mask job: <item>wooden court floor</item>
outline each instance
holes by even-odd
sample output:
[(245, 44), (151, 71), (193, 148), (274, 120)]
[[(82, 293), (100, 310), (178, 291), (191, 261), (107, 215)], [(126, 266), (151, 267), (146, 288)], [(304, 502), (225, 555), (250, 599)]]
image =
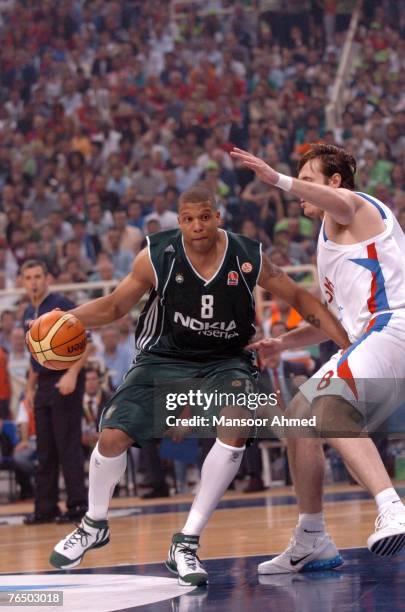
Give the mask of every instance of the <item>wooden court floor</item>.
[[(237, 558), (278, 553), (284, 549), (288, 543), (297, 518), (297, 511), (291, 487), (278, 487), (268, 492), (249, 495), (233, 492), (227, 493), (223, 501), (212, 517), (201, 539), (200, 559)], [(88, 552), (81, 568), (96, 568), (132, 564), (161, 563), (165, 560), (172, 534), (183, 526), (192, 498), (189, 494), (167, 499), (142, 501), (138, 498), (115, 498), (112, 502), (113, 513), (127, 515), (110, 517), (111, 541), (109, 545), (99, 550)], [(21, 524), (10, 524), (8, 519), (19, 520), (19, 515), (32, 510), (32, 504), (0, 505), (0, 534), (0, 573), (39, 572), (51, 570), (48, 560), (51, 551), (56, 542), (74, 528), (74, 526), (49, 524), (36, 526), (25, 526)], [(365, 547), (368, 535), (374, 530), (376, 514), (375, 503), (358, 486), (335, 485), (326, 487), (325, 513), (328, 530), (339, 548)], [(397, 483), (400, 493), (404, 494), (404, 483)]]

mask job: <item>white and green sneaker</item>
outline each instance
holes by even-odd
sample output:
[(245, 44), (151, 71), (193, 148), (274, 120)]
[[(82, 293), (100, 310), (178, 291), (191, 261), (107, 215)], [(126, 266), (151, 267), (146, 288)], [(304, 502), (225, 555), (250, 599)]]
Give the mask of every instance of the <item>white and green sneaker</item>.
[(183, 586), (200, 586), (206, 584), (208, 580), (208, 575), (197, 555), (197, 551), (199, 546), (199, 536), (187, 535), (181, 533), (177, 533), (173, 535), (166, 565), (169, 570), (177, 575), (179, 584)]
[(74, 531), (69, 534), (56, 545), (49, 559), (50, 564), (59, 569), (70, 569), (80, 564), (84, 555), (88, 550), (102, 547), (109, 543), (109, 529), (107, 520), (95, 521), (85, 515), (81, 522)]

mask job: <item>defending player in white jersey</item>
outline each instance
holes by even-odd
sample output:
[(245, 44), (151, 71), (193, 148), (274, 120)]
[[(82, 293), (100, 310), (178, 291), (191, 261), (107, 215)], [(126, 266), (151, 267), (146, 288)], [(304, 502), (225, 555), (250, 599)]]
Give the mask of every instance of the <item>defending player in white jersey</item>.
[[(300, 159), (298, 180), (279, 174), (262, 160), (240, 149), (233, 149), (232, 156), (254, 171), (262, 181), (280, 187), (300, 199), (306, 216), (323, 218), (318, 247), (318, 265), (321, 288), (325, 302), (345, 328), (353, 344), (345, 352), (339, 351), (302, 387), (290, 406), (291, 414), (316, 414), (322, 431), (357, 432), (374, 430), (404, 401), (405, 359), (405, 236), (389, 208), (371, 196), (354, 191), (355, 159), (342, 149), (331, 145), (316, 144)], [(335, 567), (341, 563), (340, 555), (325, 529), (322, 507), (322, 494), (324, 471), (324, 457), (321, 442), (314, 438), (288, 439), (288, 454), (299, 506), (299, 520), (289, 547), (277, 557), (259, 565), (259, 574), (286, 573)], [(384, 557), (395, 554), (405, 546), (405, 509), (389, 478), (371, 438), (325, 437), (327, 442), (339, 451), (349, 469), (375, 498), (379, 513), (375, 532), (368, 539), (368, 549)], [(321, 332), (304, 326), (275, 339), (262, 340), (250, 346), (267, 354), (322, 342), (325, 338)]]

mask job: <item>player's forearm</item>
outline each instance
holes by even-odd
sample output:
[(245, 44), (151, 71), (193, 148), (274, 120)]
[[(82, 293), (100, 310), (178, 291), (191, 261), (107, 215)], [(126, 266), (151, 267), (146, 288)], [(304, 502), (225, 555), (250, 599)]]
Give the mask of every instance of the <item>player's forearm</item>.
[(78, 318), (86, 329), (95, 328), (110, 324), (121, 317), (122, 315), (117, 305), (111, 298), (111, 296), (105, 296), (81, 305), (69, 311), (73, 315)]
[(329, 339), (326, 333), (321, 329), (308, 324), (299, 327), (280, 336), (283, 344), (283, 350), (294, 350), (318, 344), (328, 339)]
[(321, 331), (341, 347), (345, 348), (351, 344), (345, 331), (341, 325), (329, 311), (312, 295), (299, 287), (296, 292), (294, 303), (294, 308), (299, 312), (306, 322), (316, 329)]
[(351, 222), (355, 211), (355, 207), (350, 194), (345, 190), (334, 188), (324, 185), (315, 184), (310, 182), (293, 178), (292, 181), (292, 186), (290, 190), (291, 194), (314, 205), (328, 213), (339, 223), (345, 225)]
[(346, 189), (340, 189), (325, 185), (316, 184), (306, 180), (294, 179), (292, 177), (281, 174), (262, 160), (246, 151), (235, 147), (231, 152), (231, 156), (239, 160), (248, 168), (254, 171), (260, 180), (266, 183), (284, 190), (301, 199), (313, 204), (328, 213), (339, 223), (346, 226), (352, 219), (355, 212), (355, 199), (353, 193)]

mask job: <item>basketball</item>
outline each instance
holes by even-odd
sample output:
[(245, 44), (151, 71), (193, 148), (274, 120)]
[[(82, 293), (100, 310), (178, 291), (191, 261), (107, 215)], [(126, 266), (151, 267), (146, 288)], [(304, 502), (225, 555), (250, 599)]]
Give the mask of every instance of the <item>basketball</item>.
[(29, 350), (34, 359), (40, 364), (45, 367), (52, 370), (63, 370), (68, 368), (78, 361), (82, 356), (85, 350), (87, 342), (86, 331), (82, 324), (74, 315), (58, 310), (54, 310), (44, 314), (35, 320), (28, 333), (27, 342)]

